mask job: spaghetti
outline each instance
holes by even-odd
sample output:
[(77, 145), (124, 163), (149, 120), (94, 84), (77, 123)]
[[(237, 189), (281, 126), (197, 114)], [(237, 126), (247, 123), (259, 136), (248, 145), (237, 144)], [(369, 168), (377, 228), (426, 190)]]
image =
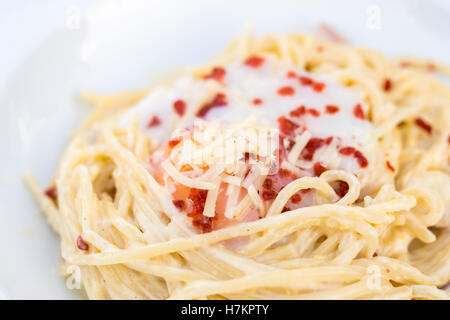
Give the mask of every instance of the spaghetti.
[(325, 42), (308, 35), (297, 34), (256, 37), (247, 34), (234, 41), (220, 56), (201, 68), (189, 70), (173, 81), (146, 91), (104, 96), (87, 93), (83, 97), (95, 106), (93, 113), (74, 134), (58, 165), (51, 188), (44, 192), (31, 175), (26, 175), (26, 182), (60, 238), (63, 264), (80, 266), (83, 287), (90, 299), (447, 299), (450, 295), (440, 288), (450, 280), (450, 179), (449, 172), (450, 114), (450, 90), (432, 74), (449, 72), (445, 67), (417, 60), (392, 61), (371, 50), (351, 47), (342, 42)]

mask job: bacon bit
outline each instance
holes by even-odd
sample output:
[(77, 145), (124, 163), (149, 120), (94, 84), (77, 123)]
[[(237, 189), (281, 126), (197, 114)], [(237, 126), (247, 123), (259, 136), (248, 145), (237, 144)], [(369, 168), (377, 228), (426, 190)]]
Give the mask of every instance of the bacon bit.
[(339, 152), (340, 153), (343, 155), (348, 156), (354, 154), (356, 150), (354, 147), (344, 147), (340, 149)]
[(213, 79), (219, 82), (221, 82), (223, 79), (226, 73), (225, 69), (221, 67), (216, 67), (212, 69), (211, 72), (203, 77), (204, 80)]
[(147, 126), (148, 128), (152, 128), (160, 125), (161, 124), (161, 120), (157, 116), (153, 116), (149, 122), (148, 122)]
[(89, 248), (88, 244), (84, 241), (81, 235), (80, 234), (77, 238), (76, 242), (77, 244), (77, 248), (81, 250), (85, 250), (85, 251), (89, 249)]
[(265, 190), (262, 192), (262, 196), (263, 200), (268, 201), (268, 200), (272, 200), (276, 198), (276, 194), (274, 190)]
[(338, 106), (334, 105), (328, 105), (324, 108), (326, 108), (326, 113), (331, 114), (333, 114), (339, 112), (340, 108)]
[(203, 214), (205, 204), (208, 191), (200, 189), (192, 188), (190, 191), (188, 198), (189, 199), (191, 200), (193, 204), (191, 210), (186, 214), (190, 217), (194, 217), (194, 216), (199, 214)]
[(383, 88), (386, 92), (391, 90), (392, 86), (392, 83), (390, 79), (388, 78), (386, 78), (384, 82)]
[(325, 140), (325, 144), (328, 145), (332, 142), (333, 138), (331, 135), (329, 138), (328, 136)]
[(315, 82), (313, 85), (313, 89), (317, 92), (322, 92), (326, 85), (324, 84), (326, 83), (320, 82)]
[(371, 257), (377, 257), (378, 255), (376, 252), (372, 254), (374, 255)]
[(311, 188), (308, 188), (300, 190), (301, 193), (305, 194), (309, 193), (312, 189)]
[(53, 200), (56, 200), (57, 198), (57, 188), (55, 187), (50, 187), (44, 191), (44, 193), (45, 195)]
[(386, 269), (386, 272), (389, 273), (390, 273), (390, 269)]
[(176, 139), (172, 139), (168, 141), (168, 146), (171, 148), (175, 147), (175, 146), (181, 142), (181, 139), (179, 138), (174, 138)]
[(295, 94), (295, 91), (293, 87), (289, 86), (284, 86), (286, 87), (280, 87), (282, 88), (278, 89), (277, 93), (282, 96), (291, 96)]
[(301, 202), (302, 198), (300, 194), (298, 193), (297, 193), (293, 195), (290, 199), (292, 203), (296, 204), (300, 202)]
[(257, 68), (261, 66), (264, 61), (264, 58), (257, 56), (252, 56), (248, 58), (247, 59), (244, 63), (246, 65), (250, 67)]
[(314, 172), (315, 176), (320, 176), (323, 172), (327, 171), (327, 168), (320, 162), (316, 162), (313, 167)]
[(180, 99), (181, 100), (176, 100), (173, 104), (174, 111), (175, 111), (180, 117), (184, 115), (186, 107), (186, 102)]
[(216, 107), (222, 107), (227, 105), (228, 103), (226, 99), (226, 95), (222, 93), (217, 93), (214, 98), (210, 102), (203, 105), (197, 113), (196, 116), (201, 118), (205, 117), (210, 110)]
[(338, 181), (336, 186), (333, 188), (336, 193), (340, 198), (344, 197), (347, 193), (349, 189), (347, 182), (343, 181)]
[(395, 169), (390, 162), (391, 161), (386, 161), (386, 164), (387, 168), (393, 172), (395, 172)]
[(416, 125), (417, 125), (427, 132), (429, 134), (433, 133), (432, 132), (432, 126), (426, 122), (421, 118), (416, 118), (415, 121)]
[(354, 108), (353, 113), (355, 117), (361, 119), (361, 120), (365, 120), (365, 117), (364, 112), (362, 108), (361, 104), (357, 104)]
[(287, 78), (296, 78), (297, 76), (297, 74), (293, 71), (288, 71), (286, 75)]
[(299, 79), (301, 84), (307, 86), (312, 85), (314, 84), (314, 80), (308, 77), (304, 76), (300, 76)]
[(193, 170), (192, 166), (188, 164), (183, 164), (180, 169), (180, 172), (184, 172), (191, 171)]
[(308, 113), (315, 117), (319, 117), (320, 116), (320, 112), (317, 110), (313, 108), (309, 108), (311, 109), (308, 109)]
[(258, 98), (254, 98), (252, 102), (254, 103), (252, 104), (258, 105), (262, 104), (263, 100), (262, 102), (262, 99)]
[(194, 217), (193, 218), (192, 222), (193, 226), (199, 228), (202, 232), (203, 233), (207, 233), (212, 231), (213, 230), (212, 226), (213, 222), (213, 218), (207, 217), (202, 214), (201, 215), (197, 215)]
[(292, 117), (299, 117), (305, 114), (306, 114), (307, 111), (305, 105), (304, 107), (303, 105), (299, 107), (289, 113)]
[(358, 150), (357, 149), (354, 153), (354, 156), (356, 159), (361, 168), (363, 168), (367, 167), (368, 163), (368, 161), (366, 157)]
[(186, 207), (185, 201), (183, 200), (172, 200), (172, 202), (177, 209), (181, 211), (183, 211)]
[(325, 143), (325, 140), (324, 140), (320, 138), (311, 138), (306, 145), (303, 150), (301, 154), (303, 158), (304, 159), (310, 161), (312, 160), (317, 149), (321, 148)]
[(286, 135), (291, 135), (298, 127), (299, 129), (299, 125), (298, 125), (285, 117), (286, 116), (282, 116), (278, 118), (279, 127), (282, 133), (283, 133)]

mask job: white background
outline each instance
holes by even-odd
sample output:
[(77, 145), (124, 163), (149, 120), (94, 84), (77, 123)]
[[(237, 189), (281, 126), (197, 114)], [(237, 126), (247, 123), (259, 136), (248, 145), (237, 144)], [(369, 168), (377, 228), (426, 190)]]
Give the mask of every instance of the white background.
[[(232, 39), (244, 31), (247, 24), (253, 24), (256, 33), (277, 32), (312, 32), (319, 23), (325, 22), (337, 28), (348, 40), (356, 45), (375, 48), (390, 56), (402, 55), (424, 57), (450, 63), (450, 1), (424, 0), (371, 1), (361, 0), (350, 1), (298, 0), (251, 1), (241, 0), (120, 1), (30, 0), (11, 1), (0, 0), (0, 151), (0, 297), (34, 299), (74, 298), (78, 296), (65, 288), (64, 281), (58, 275), (59, 256), (57, 238), (49, 229), (23, 185), (21, 175), (27, 170), (33, 171), (44, 186), (50, 179), (52, 171), (71, 130), (77, 126), (89, 108), (77, 102), (76, 93), (83, 89), (109, 92), (146, 87), (162, 73), (184, 66), (199, 64), (218, 53)], [(372, 20), (375, 11), (380, 13), (378, 23)]]

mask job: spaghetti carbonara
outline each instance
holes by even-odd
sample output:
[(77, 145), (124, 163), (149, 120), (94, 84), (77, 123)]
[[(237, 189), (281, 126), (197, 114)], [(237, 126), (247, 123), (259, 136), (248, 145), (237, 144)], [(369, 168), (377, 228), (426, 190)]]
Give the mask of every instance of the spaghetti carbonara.
[(89, 299), (449, 299), (449, 293), (442, 289), (450, 279), (450, 171), (449, 162), (450, 126), (450, 90), (438, 79), (437, 74), (450, 74), (447, 67), (418, 60), (391, 60), (372, 50), (355, 48), (341, 42), (325, 41), (310, 35), (294, 34), (257, 37), (247, 34), (234, 41), (220, 56), (204, 66), (182, 72), (175, 78), (151, 89), (109, 96), (84, 93), (83, 98), (94, 106), (92, 114), (73, 135), (60, 160), (51, 187), (44, 191), (30, 174), (25, 179), (52, 227), (60, 235), (63, 265), (80, 267), (82, 285)]

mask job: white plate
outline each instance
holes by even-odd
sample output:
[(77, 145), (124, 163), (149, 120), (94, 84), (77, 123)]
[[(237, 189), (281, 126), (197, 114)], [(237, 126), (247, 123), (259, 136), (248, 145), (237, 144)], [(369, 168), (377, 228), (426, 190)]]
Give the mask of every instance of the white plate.
[(0, 144), (2, 152), (0, 167), (0, 298), (49, 299), (73, 298), (78, 296), (65, 288), (65, 283), (58, 275), (58, 239), (49, 229), (43, 216), (37, 214), (37, 207), (27, 192), (20, 178), (24, 171), (32, 170), (44, 186), (48, 183), (59, 155), (71, 132), (88, 112), (88, 107), (80, 104), (76, 99), (77, 91), (87, 88), (107, 92), (146, 87), (163, 71), (173, 70), (177, 67), (199, 64), (218, 53), (227, 43), (244, 30), (247, 24), (253, 24), (257, 33), (273, 32), (312, 31), (322, 21), (334, 26), (354, 44), (375, 48), (389, 55), (409, 55), (426, 57), (450, 63), (450, 3), (446, 1), (378, 1), (263, 0), (191, 1), (76, 1), (72, 0), (44, 1), (1, 1), (0, 6), (0, 103), (2, 114), (0, 118)]

